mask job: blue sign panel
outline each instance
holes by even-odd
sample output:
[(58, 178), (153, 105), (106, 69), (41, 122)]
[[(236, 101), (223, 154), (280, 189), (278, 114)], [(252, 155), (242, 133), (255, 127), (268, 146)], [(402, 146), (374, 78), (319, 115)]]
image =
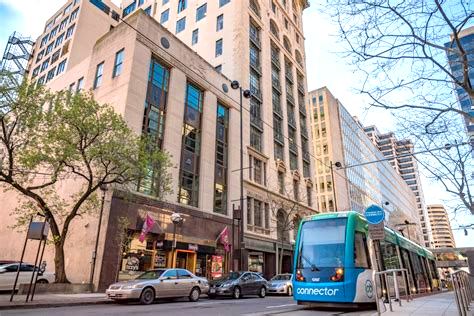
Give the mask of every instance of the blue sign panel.
[(365, 216), (369, 224), (379, 224), (384, 221), (385, 216), (385, 212), (382, 207), (381, 207), (377, 205), (370, 205), (365, 211)]

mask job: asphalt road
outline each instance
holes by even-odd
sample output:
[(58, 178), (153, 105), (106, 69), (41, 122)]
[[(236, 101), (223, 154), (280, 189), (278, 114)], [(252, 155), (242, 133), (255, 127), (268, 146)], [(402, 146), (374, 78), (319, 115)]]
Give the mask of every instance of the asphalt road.
[(327, 311), (303, 310), (301, 306), (297, 306), (291, 297), (279, 297), (271, 296), (263, 299), (251, 297), (236, 300), (225, 298), (211, 300), (204, 298), (195, 303), (189, 302), (185, 299), (170, 301), (159, 301), (151, 305), (145, 306), (134, 304), (116, 304), (90, 305), (36, 309), (24, 309), (6, 310), (0, 311), (0, 316), (34, 315), (43, 316), (74, 316), (78, 315), (85, 316), (99, 315), (110, 316), (130, 315), (137, 316), (161, 315), (182, 316), (202, 315), (209, 316), (221, 316), (245, 315), (249, 316), (266, 315), (276, 315), (280, 316), (295, 315), (307, 316), (332, 315), (340, 315), (344, 312), (332, 311)]

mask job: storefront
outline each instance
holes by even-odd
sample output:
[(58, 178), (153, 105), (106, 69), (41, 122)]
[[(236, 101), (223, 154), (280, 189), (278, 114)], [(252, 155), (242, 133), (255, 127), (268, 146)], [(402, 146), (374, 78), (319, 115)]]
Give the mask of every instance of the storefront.
[[(99, 287), (103, 288), (118, 280), (130, 279), (150, 269), (175, 267), (187, 269), (197, 275), (211, 279), (216, 278), (229, 271), (230, 263), (230, 255), (216, 239), (225, 227), (230, 228), (231, 220), (211, 214), (207, 214), (171, 204), (148, 199), (140, 196), (134, 199), (113, 195), (111, 207), (111, 214), (108, 225), (105, 243), (105, 249), (100, 277)], [(144, 220), (147, 215), (152, 218), (154, 223), (152, 228), (146, 235), (144, 241), (140, 242), (139, 237), (143, 226)], [(184, 216), (184, 223), (175, 229), (170, 217), (174, 212), (178, 212)], [(124, 218), (126, 218), (127, 227), (119, 227)], [(176, 248), (173, 250), (173, 240), (176, 240)], [(120, 254), (118, 258), (115, 254)]]

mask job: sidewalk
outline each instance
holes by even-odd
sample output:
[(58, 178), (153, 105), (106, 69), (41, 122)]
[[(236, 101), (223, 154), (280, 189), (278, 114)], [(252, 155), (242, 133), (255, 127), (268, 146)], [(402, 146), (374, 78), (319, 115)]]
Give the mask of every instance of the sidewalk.
[(70, 306), (92, 304), (104, 304), (111, 303), (111, 300), (107, 299), (105, 293), (84, 293), (80, 294), (37, 294), (32, 302), (25, 303), (26, 295), (14, 295), (13, 302), (9, 302), (10, 294), (0, 294), (0, 310), (23, 308), (33, 308), (66, 306)]
[[(453, 291), (416, 298), (413, 301), (407, 302), (403, 299), (401, 308), (398, 302), (392, 301), (393, 312), (390, 312), (389, 305), (385, 304), (386, 308), (386, 312), (382, 313), (383, 316), (419, 315), (442, 316), (449, 316), (458, 315), (457, 307)], [(377, 312), (372, 312), (358, 313), (348, 313), (348, 315), (353, 315), (368, 316), (377, 315)], [(468, 315), (474, 316), (472, 308)], [(470, 307), (474, 307), (472, 303)]]

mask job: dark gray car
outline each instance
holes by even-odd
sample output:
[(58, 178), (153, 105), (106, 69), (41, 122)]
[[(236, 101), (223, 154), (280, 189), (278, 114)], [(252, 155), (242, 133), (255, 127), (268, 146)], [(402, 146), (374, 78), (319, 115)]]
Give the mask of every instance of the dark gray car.
[(262, 277), (256, 273), (247, 271), (242, 272), (232, 272), (216, 280), (210, 281), (208, 296), (211, 298), (218, 296), (230, 296), (236, 299), (240, 298), (244, 295), (257, 295), (262, 298), (266, 297), (267, 289), (267, 281)]

